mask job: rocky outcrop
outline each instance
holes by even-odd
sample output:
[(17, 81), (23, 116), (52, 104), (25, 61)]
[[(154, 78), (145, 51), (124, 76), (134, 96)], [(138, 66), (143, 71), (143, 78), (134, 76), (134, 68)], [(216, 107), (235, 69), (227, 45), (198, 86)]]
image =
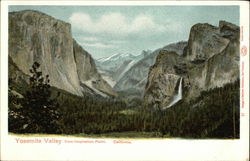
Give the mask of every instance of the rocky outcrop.
[(144, 99), (144, 103), (149, 106), (153, 106), (155, 108), (162, 108), (167, 105), (172, 100), (178, 89), (178, 86), (181, 76), (182, 78), (184, 73), (185, 75), (185, 71), (182, 71), (177, 67), (186, 63), (184, 59), (175, 52), (173, 52), (166, 50), (161, 50), (158, 55), (155, 64), (149, 69), (148, 80), (145, 89)]
[(180, 77), (183, 79), (183, 101), (189, 101), (198, 97), (201, 91), (208, 90), (217, 87), (221, 87), (228, 83), (231, 83), (235, 81), (239, 78), (239, 27), (230, 23), (221, 20), (219, 27), (212, 26), (208, 24), (196, 24), (191, 29), (187, 47), (183, 50), (184, 54), (182, 55), (168, 51), (161, 50), (154, 65), (149, 69), (148, 80), (144, 97), (144, 101), (146, 105), (150, 105), (156, 108), (165, 109), (172, 101), (178, 90)]
[(76, 41), (74, 39), (73, 44), (73, 49), (74, 57), (77, 69), (78, 77), (79, 75), (79, 80), (82, 82), (86, 81), (92, 78), (96, 78), (100, 77), (99, 72), (98, 74), (97, 70), (95, 66), (95, 63), (90, 54), (86, 51), (79, 45), (78, 45)]
[(48, 74), (50, 77), (51, 85), (58, 88), (80, 96), (84, 95), (84, 90), (80, 84), (85, 81), (92, 80), (100, 80), (105, 87), (100, 86), (97, 90), (101, 89), (105, 92), (111, 94), (115, 94), (100, 76), (95, 67), (95, 64), (91, 56), (85, 51), (73, 40), (71, 32), (71, 25), (65, 22), (59, 20), (37, 11), (25, 10), (27, 11), (13, 12), (9, 13), (9, 55), (18, 68), (26, 75), (30, 74), (29, 70), (35, 61), (41, 64), (41, 69), (44, 74)]
[[(176, 53), (176, 57), (178, 57), (183, 54), (184, 47), (187, 45), (187, 42), (180, 42), (176, 43), (170, 44), (162, 48), (156, 50), (150, 54), (148, 54), (142, 59), (132, 66), (128, 72), (124, 74), (124, 75), (117, 83), (114, 87), (114, 91), (115, 90), (119, 92), (126, 92), (130, 94), (126, 97), (134, 97), (142, 100), (145, 91), (145, 87), (147, 82), (148, 74), (151, 66), (155, 63), (157, 55), (160, 53), (158, 52), (163, 52), (172, 51)], [(160, 59), (162, 58), (157, 58)]]
[(101, 76), (98, 72), (94, 60), (88, 52), (83, 49), (80, 45), (79, 46), (75, 40), (73, 42), (73, 51), (77, 69), (78, 76), (79, 78), (80, 84), (86, 84), (86, 82), (88, 82), (87, 85), (91, 86), (90, 87), (90, 88), (94, 88), (105, 94), (105, 93), (112, 96), (117, 96), (117, 94), (113, 91), (111, 87)]
[(225, 49), (225, 48), (229, 42), (229, 40), (225, 38), (220, 35), (220, 28), (207, 24), (196, 24), (191, 28), (186, 55), (187, 55), (187, 59), (190, 61), (197, 62), (202, 62)]
[[(205, 90), (211, 89), (217, 87), (221, 87), (228, 83), (231, 83), (235, 81), (239, 78), (239, 58), (240, 60), (239, 53), (239, 43), (238, 36), (239, 38), (238, 32), (235, 32), (231, 34), (230, 38), (228, 38), (229, 42), (223, 51), (220, 52), (209, 59), (208, 59), (203, 63), (196, 66), (191, 70), (190, 69), (188, 74), (189, 78), (190, 84), (189, 95), (186, 97), (190, 99), (195, 96), (199, 95), (200, 91)], [(224, 31), (220, 34), (224, 35)]]

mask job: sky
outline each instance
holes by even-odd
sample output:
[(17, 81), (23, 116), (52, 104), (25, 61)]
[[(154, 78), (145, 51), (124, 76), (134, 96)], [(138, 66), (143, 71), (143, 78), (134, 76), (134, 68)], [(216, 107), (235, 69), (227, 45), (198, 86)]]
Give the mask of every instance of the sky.
[(9, 12), (24, 10), (37, 10), (47, 14), (53, 17), (69, 23), (72, 25), (72, 35), (75, 40), (96, 59), (109, 56), (120, 53), (129, 53), (135, 55), (139, 55), (144, 50), (153, 50), (160, 48), (169, 44), (181, 41), (187, 41), (191, 27), (195, 24), (200, 23), (207, 23), (218, 26), (220, 20), (224, 20), (239, 25), (239, 6), (9, 6)]

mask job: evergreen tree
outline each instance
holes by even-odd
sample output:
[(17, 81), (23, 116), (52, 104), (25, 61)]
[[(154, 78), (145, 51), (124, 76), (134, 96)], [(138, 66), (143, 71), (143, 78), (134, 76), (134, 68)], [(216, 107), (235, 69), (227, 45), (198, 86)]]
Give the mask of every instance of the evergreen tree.
[(8, 93), (8, 98), (9, 102), (8, 105), (8, 128), (10, 132), (17, 132), (15, 133), (22, 132), (23, 130), (23, 126), (25, 123), (25, 119), (21, 112), (22, 110), (22, 99), (16, 94), (14, 94), (11, 86), (9, 86)]
[(58, 108), (58, 104), (55, 99), (51, 99), (51, 92), (49, 82), (49, 75), (48, 75), (44, 78), (41, 71), (39, 71), (40, 64), (36, 62), (32, 65), (32, 69), (30, 69), (30, 71), (32, 75), (30, 78), (30, 87), (26, 93), (24, 97), (22, 112), (22, 114), (26, 119), (26, 124), (24, 125), (25, 131), (25, 132), (30, 133), (58, 133), (59, 131), (59, 126), (58, 121), (60, 117), (60, 114)]

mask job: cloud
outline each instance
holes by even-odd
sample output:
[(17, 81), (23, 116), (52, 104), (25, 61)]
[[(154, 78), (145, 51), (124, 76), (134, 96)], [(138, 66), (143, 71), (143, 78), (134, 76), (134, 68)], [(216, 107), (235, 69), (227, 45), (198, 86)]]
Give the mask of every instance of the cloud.
[(103, 15), (97, 19), (94, 19), (89, 15), (85, 13), (77, 12), (79, 13), (73, 13), (70, 17), (70, 21), (73, 26), (86, 32), (93, 33), (102, 33), (123, 34), (134, 34), (140, 32), (151, 31), (155, 31), (157, 32), (166, 30), (164, 26), (156, 23), (151, 16), (145, 15), (139, 15), (134, 18), (130, 21), (127, 17), (120, 13), (110, 13)]
[(82, 37), (81, 40), (84, 41), (89, 41), (94, 42), (92, 41), (96, 41), (100, 40), (96, 37)]
[(79, 35), (74, 36), (78, 41), (83, 42), (95, 42), (99, 41), (100, 38), (99, 37), (89, 36), (81, 34)]
[(114, 39), (110, 40), (106, 40), (102, 37), (89, 36), (79, 35), (75, 37), (77, 38), (76, 39), (82, 46), (96, 48), (118, 48), (119, 46), (124, 44), (128, 42), (124, 40)]
[(116, 45), (122, 45), (127, 43), (127, 41), (123, 40), (113, 40), (109, 41), (111, 44)]
[(87, 46), (87, 47), (102, 48), (114, 48), (116, 47), (110, 44), (107, 44), (99, 42), (87, 43), (85, 42), (80, 44), (84, 47)]

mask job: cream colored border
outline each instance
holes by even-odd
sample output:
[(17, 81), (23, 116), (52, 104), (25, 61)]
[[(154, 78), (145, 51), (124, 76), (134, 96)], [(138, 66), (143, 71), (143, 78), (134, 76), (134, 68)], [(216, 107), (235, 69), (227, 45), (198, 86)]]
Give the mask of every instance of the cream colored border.
[[(12, 135), (8, 135), (7, 128), (7, 121), (8, 67), (8, 5), (151, 5), (234, 5), (240, 5), (240, 26), (243, 26), (244, 30), (244, 39), (241, 43), (241, 46), (246, 45), (249, 52), (249, 2), (239, 1), (235, 2), (231, 1), (2, 1), (1, 4), (1, 86), (1, 153), (0, 160), (249, 160), (249, 99), (249, 53), (240, 59), (241, 65), (244, 61), (244, 98), (245, 104), (244, 108), (241, 108), (241, 112), (246, 116), (241, 116), (241, 123), (240, 140), (194, 140), (172, 139), (131, 140), (131, 144), (113, 144), (114, 139), (97, 139), (83, 138), (82, 140), (96, 141), (97, 140), (104, 140), (107, 142), (103, 144), (33, 144), (17, 144), (14, 138), (30, 138)], [(65, 139), (76, 140), (80, 138), (71, 137), (55, 137), (51, 136), (49, 138)], [(42, 139), (47, 137), (38, 136), (34, 138)]]

